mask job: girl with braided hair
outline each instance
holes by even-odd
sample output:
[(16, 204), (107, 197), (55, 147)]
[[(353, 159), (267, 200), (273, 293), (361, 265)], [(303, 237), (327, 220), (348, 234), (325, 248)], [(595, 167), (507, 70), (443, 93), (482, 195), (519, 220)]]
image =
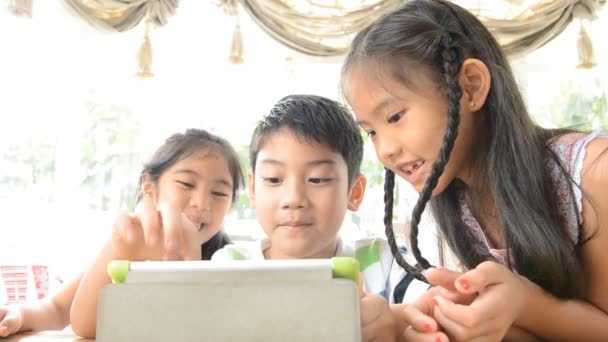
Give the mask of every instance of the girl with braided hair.
[[(385, 167), (385, 227), (395, 258), (405, 270), (436, 285), (414, 304), (394, 307), (393, 311), (406, 339), (429, 341), (494, 341), (511, 338), (520, 341), (525, 337), (549, 340), (607, 340), (608, 336), (608, 243), (608, 142), (606, 133), (542, 128), (535, 124), (528, 113), (505, 54), (497, 42), (479, 20), (461, 7), (445, 0), (412, 0), (381, 18), (355, 36), (343, 68), (342, 88), (359, 124), (372, 140), (379, 159)], [(407, 180), (420, 194), (412, 214), (410, 243), (418, 264), (410, 266), (401, 256), (394, 241), (392, 222), (394, 175)], [(445, 241), (464, 268), (462, 274), (432, 267), (417, 246), (418, 222), (428, 203), (439, 226), (439, 239)]]

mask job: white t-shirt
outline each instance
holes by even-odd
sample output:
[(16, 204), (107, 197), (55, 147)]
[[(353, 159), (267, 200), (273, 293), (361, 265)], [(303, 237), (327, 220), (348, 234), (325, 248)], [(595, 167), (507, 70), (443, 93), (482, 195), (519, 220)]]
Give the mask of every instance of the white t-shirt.
[[(335, 256), (343, 256), (354, 257), (359, 261), (363, 278), (364, 291), (384, 296), (390, 303), (410, 303), (414, 301), (429, 288), (428, 284), (418, 280), (404, 271), (396, 262), (390, 251), (390, 247), (385, 239), (372, 237), (358, 240), (351, 243), (345, 243), (339, 239)], [(224, 246), (212, 256), (212, 260), (265, 260), (264, 251), (271, 246), (271, 242), (268, 238), (256, 241), (242, 241)], [(410, 259), (404, 246), (399, 248), (406, 259)]]

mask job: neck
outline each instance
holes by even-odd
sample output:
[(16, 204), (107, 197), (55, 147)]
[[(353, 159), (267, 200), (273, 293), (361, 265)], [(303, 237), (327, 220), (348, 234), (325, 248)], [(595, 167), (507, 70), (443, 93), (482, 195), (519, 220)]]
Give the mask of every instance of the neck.
[(278, 248), (271, 245), (270, 247), (263, 251), (264, 256), (266, 260), (283, 259), (326, 259), (334, 257), (336, 255), (338, 247), (338, 240), (337, 238), (333, 241), (322, 249), (310, 254), (300, 253), (299, 254), (287, 253)]
[(474, 124), (474, 130), (480, 133), (474, 136), (471, 150), (467, 153), (468, 157), (464, 162), (464, 166), (457, 176), (468, 188), (474, 191), (482, 191), (484, 192), (489, 190), (487, 179), (488, 163), (488, 148), (490, 141), (486, 131), (488, 130), (484, 123), (483, 117)]
[(477, 220), (481, 226), (484, 232), (495, 248), (504, 248), (504, 243), (502, 237), (502, 228), (501, 228), (496, 200), (490, 187), (488, 182), (482, 182), (476, 186), (478, 187), (472, 187), (467, 190), (467, 201)]

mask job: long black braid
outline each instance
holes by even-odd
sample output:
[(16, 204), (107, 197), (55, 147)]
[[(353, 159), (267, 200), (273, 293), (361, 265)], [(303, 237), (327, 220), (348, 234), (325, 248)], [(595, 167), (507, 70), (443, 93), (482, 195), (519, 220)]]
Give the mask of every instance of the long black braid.
[(385, 169), (384, 196), (385, 211), (384, 218), (385, 232), (392, 253), (397, 263), (409, 273), (422, 280), (420, 269), (409, 265), (404, 259), (395, 240), (393, 226), (393, 205), (394, 197), (393, 193), (394, 187), (394, 180), (395, 176), (394, 172), (388, 169)]
[(385, 212), (384, 221), (386, 234), (392, 253), (398, 264), (408, 272), (413, 274), (419, 279), (423, 278), (419, 271), (433, 266), (423, 257), (418, 245), (418, 233), (421, 216), (448, 162), (457, 137), (460, 118), (460, 99), (463, 93), (458, 81), (460, 69), (463, 62), (463, 55), (454, 42), (454, 34), (449, 32), (443, 32), (440, 44), (442, 50), (440, 58), (442, 58), (448, 105), (448, 115), (447, 128), (439, 154), (438, 160), (434, 163), (429, 176), (414, 208), (412, 214), (410, 235), (412, 252), (418, 263), (417, 267), (410, 266), (402, 256), (396, 244), (392, 223), (394, 176), (392, 171), (386, 170), (384, 192)]

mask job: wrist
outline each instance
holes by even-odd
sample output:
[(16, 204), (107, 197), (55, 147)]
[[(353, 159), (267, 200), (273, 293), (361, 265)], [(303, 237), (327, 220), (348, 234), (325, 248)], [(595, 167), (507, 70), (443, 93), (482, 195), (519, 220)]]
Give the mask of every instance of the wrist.
[(137, 252), (136, 254), (137, 246), (130, 244), (126, 243), (120, 239), (116, 238), (112, 238), (111, 245), (111, 256), (110, 260), (131, 260), (129, 261), (137, 260)]
[(537, 329), (539, 324), (539, 319), (546, 320), (547, 313), (557, 310), (560, 301), (549, 294), (542, 288), (533, 282), (523, 277), (521, 277), (524, 282), (525, 293), (523, 297), (524, 299), (521, 310), (514, 323), (517, 326), (529, 331), (533, 331)]

